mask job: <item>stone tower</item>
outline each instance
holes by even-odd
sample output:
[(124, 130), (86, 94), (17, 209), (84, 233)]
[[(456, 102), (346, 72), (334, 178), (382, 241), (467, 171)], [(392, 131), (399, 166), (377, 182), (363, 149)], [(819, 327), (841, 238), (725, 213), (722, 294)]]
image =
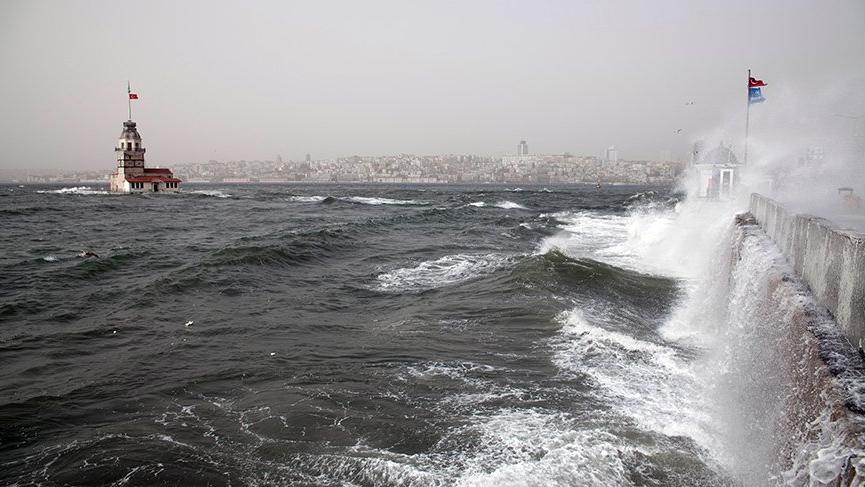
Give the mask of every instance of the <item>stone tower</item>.
[(129, 177), (134, 177), (144, 175), (144, 158), (145, 148), (142, 146), (141, 137), (137, 130), (135, 122), (129, 120), (123, 123), (124, 128), (118, 140), (117, 146), (115, 150), (117, 161), (117, 177), (112, 179), (111, 192), (123, 192), (122, 183)]

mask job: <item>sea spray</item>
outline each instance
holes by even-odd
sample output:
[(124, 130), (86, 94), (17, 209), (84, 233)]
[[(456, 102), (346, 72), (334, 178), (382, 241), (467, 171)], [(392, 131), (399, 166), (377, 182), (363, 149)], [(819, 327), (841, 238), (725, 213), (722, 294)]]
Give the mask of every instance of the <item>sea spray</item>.
[[(862, 377), (853, 365), (859, 359), (826, 361), (826, 357), (849, 356), (853, 350), (838, 335), (837, 326), (826, 312), (815, 305), (808, 291), (796, 278), (776, 247), (748, 217), (739, 217), (736, 225), (729, 225), (715, 247), (715, 256), (706, 262), (703, 278), (691, 284), (687, 296), (661, 331), (665, 338), (699, 345), (705, 351), (690, 366), (702, 388), (703, 404), (711, 419), (704, 427), (709, 436), (695, 437), (742, 485), (835, 485), (839, 480), (861, 482), (856, 475), (863, 470), (861, 439), (855, 439), (863, 430), (860, 417), (847, 409), (845, 403), (849, 388), (861, 387)], [(846, 385), (829, 371), (846, 376)]]

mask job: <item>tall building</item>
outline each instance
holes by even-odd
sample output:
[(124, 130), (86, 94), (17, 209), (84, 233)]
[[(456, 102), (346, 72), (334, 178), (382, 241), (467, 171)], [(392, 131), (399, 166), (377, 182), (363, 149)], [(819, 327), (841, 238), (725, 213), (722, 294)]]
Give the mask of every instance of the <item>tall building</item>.
[(115, 172), (110, 175), (110, 192), (129, 193), (158, 192), (162, 191), (175, 192), (180, 190), (181, 180), (173, 176), (173, 172), (166, 168), (146, 168), (144, 160), (145, 149), (142, 144), (141, 137), (137, 130), (136, 123), (131, 120), (123, 123), (124, 128), (119, 138), (115, 152), (117, 156), (117, 166)]
[(525, 156), (529, 154), (527, 142), (525, 140), (521, 140), (518, 145), (517, 154), (519, 156)]
[(612, 163), (618, 162), (618, 154), (617, 150), (615, 146), (611, 146), (606, 149), (605, 156), (605, 160), (608, 162), (614, 162)]

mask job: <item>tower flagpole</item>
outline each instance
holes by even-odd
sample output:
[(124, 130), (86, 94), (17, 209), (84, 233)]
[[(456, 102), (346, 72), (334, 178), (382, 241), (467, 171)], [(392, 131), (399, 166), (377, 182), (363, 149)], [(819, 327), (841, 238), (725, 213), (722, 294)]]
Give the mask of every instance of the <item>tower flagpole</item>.
[(128, 80), (127, 87), (127, 91), (128, 111), (129, 119), (131, 122), (131, 96), (130, 98), (131, 91), (131, 87), (129, 82)]
[(748, 160), (748, 150), (749, 128), (750, 106), (750, 87), (751, 71), (752, 70), (748, 69), (748, 77), (746, 81), (746, 117), (745, 132), (744, 149), (744, 153), (743, 164), (747, 166)]

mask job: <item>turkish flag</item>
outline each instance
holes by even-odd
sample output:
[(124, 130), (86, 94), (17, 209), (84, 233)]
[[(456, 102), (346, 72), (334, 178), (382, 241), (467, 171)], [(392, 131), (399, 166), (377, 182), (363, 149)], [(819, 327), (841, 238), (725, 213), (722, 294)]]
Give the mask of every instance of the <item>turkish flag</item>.
[(132, 100), (137, 100), (139, 98), (137, 93), (129, 93), (129, 99)]
[(764, 81), (756, 79), (750, 76), (749, 81), (749, 88), (752, 87), (760, 87), (767, 86), (767, 85)]

